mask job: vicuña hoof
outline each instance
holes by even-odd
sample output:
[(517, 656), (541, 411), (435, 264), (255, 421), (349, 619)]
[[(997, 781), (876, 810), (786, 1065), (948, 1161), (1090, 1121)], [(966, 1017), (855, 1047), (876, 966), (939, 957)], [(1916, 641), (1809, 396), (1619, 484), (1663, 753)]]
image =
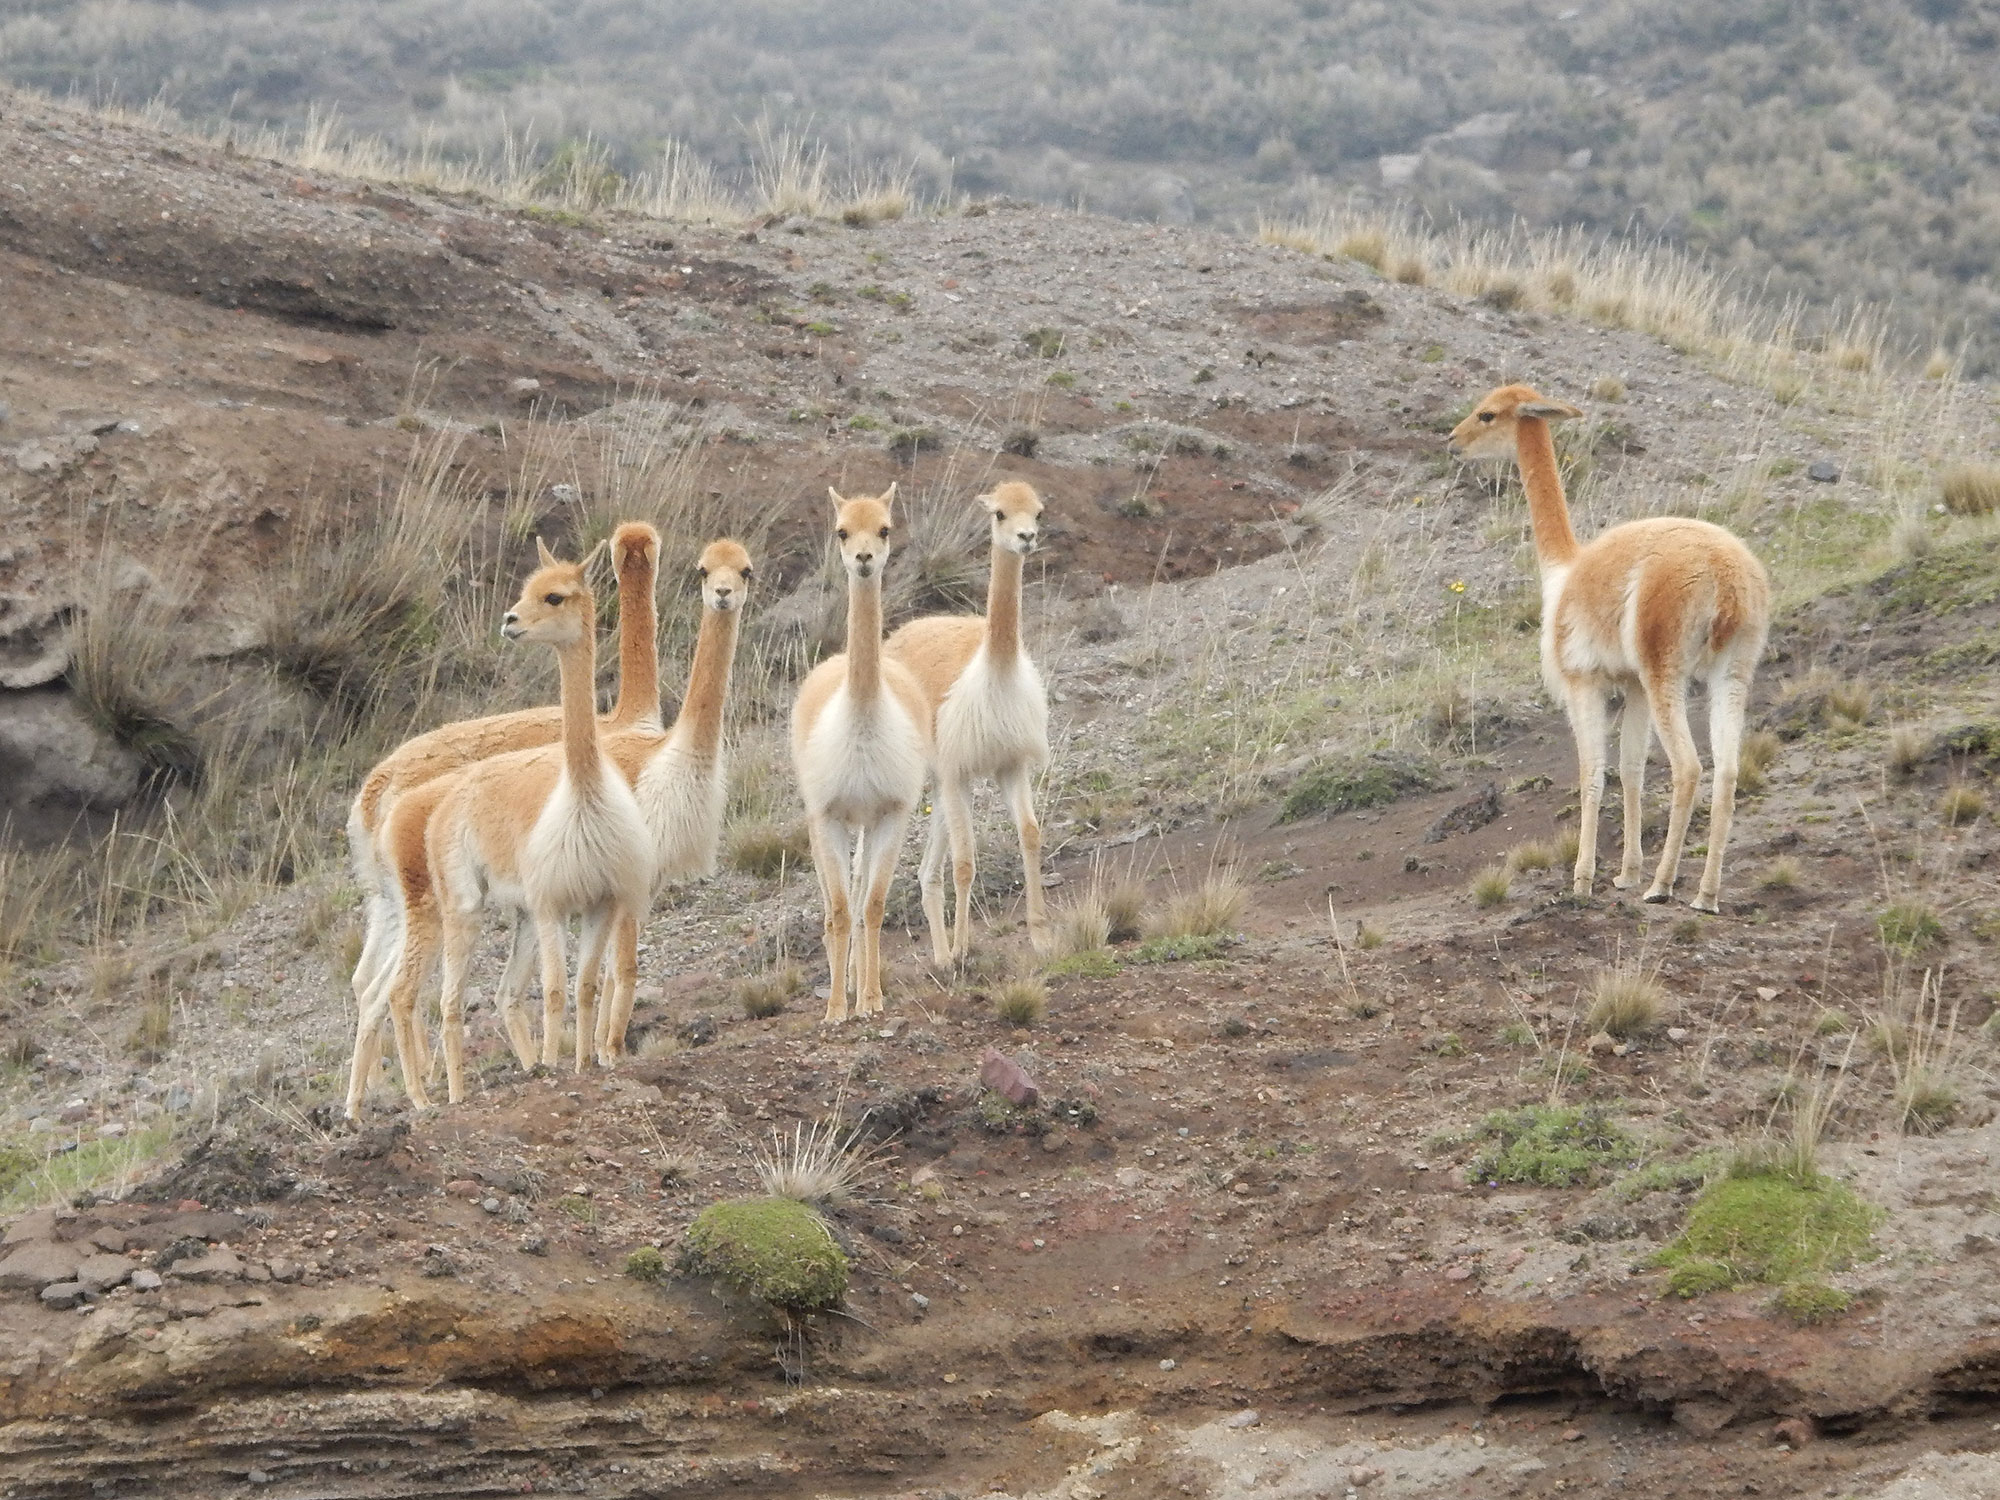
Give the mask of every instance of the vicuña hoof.
[(1628, 877), (1622, 874), (1613, 878), (1612, 883), (1615, 888), (1621, 890), (1630, 889), (1639, 884), (1639, 879), (1635, 877)]
[(1642, 898), (1644, 902), (1652, 904), (1662, 904), (1668, 902), (1671, 898), (1671, 889), (1656, 887), (1647, 891)]
[(1690, 902), (1691, 909), (1711, 914), (1720, 914), (1719, 900), (1713, 896), (1703, 896), (1699, 895)]

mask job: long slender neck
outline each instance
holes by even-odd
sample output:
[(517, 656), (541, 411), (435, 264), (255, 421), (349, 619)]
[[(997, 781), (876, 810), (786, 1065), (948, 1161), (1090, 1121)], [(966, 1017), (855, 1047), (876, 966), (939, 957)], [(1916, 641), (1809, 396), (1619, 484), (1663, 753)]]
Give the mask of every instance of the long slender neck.
[(1538, 561), (1542, 568), (1569, 563), (1580, 550), (1570, 519), (1548, 422), (1540, 417), (1519, 416), (1516, 422), (1517, 459), (1529, 508)]
[(871, 702), (879, 695), (881, 684), (882, 610), (881, 575), (878, 570), (871, 578), (861, 579), (850, 576), (849, 604), (847, 630), (847, 688), (851, 699), (857, 702)]
[(1024, 560), (1021, 554), (1008, 547), (994, 546), (992, 555), (986, 618), (986, 647), (989, 662), (996, 665), (1010, 664), (1021, 655), (1020, 607)]
[(561, 683), (562, 739), (565, 766), (573, 787), (582, 795), (598, 791), (602, 776), (602, 763), (595, 716), (594, 689), (595, 648), (594, 632), (558, 650)]
[(720, 748), (724, 709), (728, 693), (738, 632), (739, 612), (705, 609), (697, 638), (689, 683), (674, 728), (674, 740), (702, 760), (713, 759)]
[(620, 574), (618, 583), (619, 601), (620, 668), (617, 700), (610, 720), (620, 727), (660, 715), (661, 697), (657, 652), (656, 569), (641, 565)]

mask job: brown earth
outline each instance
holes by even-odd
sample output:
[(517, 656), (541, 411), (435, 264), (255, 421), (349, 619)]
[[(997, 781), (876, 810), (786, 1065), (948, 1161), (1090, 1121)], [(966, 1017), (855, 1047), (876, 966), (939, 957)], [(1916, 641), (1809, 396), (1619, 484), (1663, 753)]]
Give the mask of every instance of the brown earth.
[[(0, 1300), (0, 1495), (272, 1494), (1235, 1495), (1864, 1495), (1945, 1453), (1964, 1495), (1990, 1481), (2000, 1349), (1989, 1044), (2000, 826), (1941, 827), (1931, 809), (1948, 780), (1991, 788), (1991, 747), (1942, 748), (1907, 778), (1882, 770), (1888, 718), (1959, 730), (1992, 718), (1990, 539), (1788, 610), (1756, 709), (1787, 744), (1739, 822), (1723, 919), (1600, 896), (1572, 904), (1555, 872), (1524, 873), (1490, 911), (1465, 894), (1472, 873), (1573, 818), (1573, 752), (1521, 661), (1477, 686), (1475, 742), (1422, 745), (1442, 784), (1383, 807), (1279, 823), (1276, 802), (1334, 731), (1271, 750), (1257, 794), (1222, 812), (1156, 737), (1184, 731), (1203, 653), (1245, 681), (1284, 656), (1297, 595), (1351, 588), (1371, 538), (1417, 536), (1415, 587), (1503, 604), (1521, 580), (1487, 493), (1428, 461), (1438, 418), (1503, 374), (1570, 391), (1614, 371), (1631, 387), (1587, 520), (1591, 527), (1699, 492), (1743, 450), (1854, 469), (1834, 491), (1782, 474), (1752, 538), (1818, 506), (1874, 516), (1890, 503), (1858, 479), (1875, 442), (1864, 411), (1789, 412), (1639, 335), (1520, 319), (1233, 238), (1014, 209), (856, 229), (796, 221), (737, 234), (629, 221), (568, 225), (236, 159), (18, 100), (7, 104), (0, 240), (10, 317), (0, 331), (11, 543), (0, 554), (12, 662), (59, 659), (76, 511), (108, 516), (130, 554), (198, 531), (219, 581), (252, 582), (309, 486), (376, 487), (422, 428), (464, 425), (470, 463), (489, 463), (530, 402), (580, 419), (643, 381), (712, 415), (704, 481), (717, 494), (784, 496), (774, 594), (807, 577), (826, 484), (970, 491), (989, 471), (1029, 477), (1051, 497), (1051, 548), (1031, 609), (1057, 703), (1059, 775), (1048, 794), (1056, 897), (1130, 858), (1159, 900), (1226, 858), (1252, 882), (1243, 936), (1219, 957), (1054, 981), (1047, 1022), (1014, 1032), (991, 1018), (991, 990), (1021, 946), (1004, 837), (988, 840), (990, 945), (971, 976), (932, 974), (907, 901), (886, 1017), (828, 1033), (810, 993), (764, 1021), (736, 1014), (730, 983), (782, 952), (818, 961), (811, 882), (725, 875), (663, 909), (647, 936), (639, 1061), (611, 1076), (520, 1079), (482, 1008), (469, 1102), (413, 1120), (385, 1075), (359, 1131), (331, 1120), (325, 1079), (343, 1069), (353, 1010), (308, 927), (313, 891), (276, 892), (194, 946), (158, 945), (187, 985), (172, 1054), (141, 1064), (120, 1047), (130, 1000), (69, 954), (11, 975), (8, 1014), (46, 1049), (4, 1080), (8, 1127), (77, 1138), (175, 1120), (178, 1154), (142, 1184), (18, 1222), (7, 1250), (60, 1270), (86, 1246), (164, 1281), (54, 1308), (26, 1268)], [(1893, 1129), (1885, 1058), (1860, 1044), (1824, 1164), (1888, 1211), (1877, 1259), (1836, 1277), (1855, 1310), (1815, 1329), (1776, 1315), (1767, 1289), (1674, 1299), (1648, 1258), (1677, 1231), (1694, 1186), (1534, 1188), (1475, 1181), (1470, 1130), (1486, 1111), (1549, 1098), (1602, 967), (1642, 959), (1672, 996), (1666, 1024), (1555, 1091), (1606, 1106), (1665, 1161), (1757, 1134), (1807, 1069), (1888, 1005), (1875, 913), (1905, 889), (1934, 894), (1945, 929), (1927, 956), (1957, 1010), (1959, 1108), (1934, 1137)], [(847, 1307), (801, 1331), (701, 1280), (625, 1277), (632, 1248), (675, 1248), (703, 1205), (756, 1187), (750, 1156), (772, 1130), (839, 1114), (884, 1143), (880, 1171), (832, 1220), (855, 1265)], [(1882, 701), (1864, 728), (1833, 730), (1805, 682), (1809, 667), (1874, 679)], [(1043, 1089), (1036, 1110), (1001, 1110), (976, 1084), (986, 1045), (1017, 1056)], [(1292, 515), (1354, 463), (1313, 531)], [(885, 444), (897, 427), (940, 434), (903, 463)], [(769, 726), (747, 725), (743, 756), (771, 754)], [(1001, 447), (1022, 426), (1039, 435), (1032, 459)], [(190, 628), (227, 635), (226, 607)], [(1757, 883), (1784, 856), (1794, 883)]]

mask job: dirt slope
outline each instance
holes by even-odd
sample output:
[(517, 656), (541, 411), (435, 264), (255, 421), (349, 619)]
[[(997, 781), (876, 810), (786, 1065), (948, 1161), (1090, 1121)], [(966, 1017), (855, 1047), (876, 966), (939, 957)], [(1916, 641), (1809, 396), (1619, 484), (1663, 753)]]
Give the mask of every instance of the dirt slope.
[[(1720, 920), (1623, 901), (1565, 902), (1558, 872), (1524, 870), (1492, 908), (1466, 894), (1471, 874), (1574, 817), (1570, 743), (1533, 682), (1532, 637), (1503, 623), (1522, 590), (1519, 511), (1433, 459), (1438, 418), (1503, 376), (1581, 397), (1599, 374), (1628, 386), (1596, 440), (1579, 526), (1707, 503), (1756, 471), (1737, 520), (1786, 579), (1829, 551), (1872, 557), (1896, 502), (1868, 480), (1879, 416), (1849, 395), (1789, 408), (1634, 334), (1535, 322), (1226, 237), (1015, 209), (858, 229), (798, 221), (738, 237), (634, 223), (565, 226), (288, 172), (26, 105), (3, 111), (7, 487), (6, 628), (25, 667), (58, 654), (74, 576), (63, 523), (80, 506), (110, 515), (133, 555), (196, 528), (219, 582), (252, 580), (307, 484), (374, 485), (424, 425), (464, 424), (474, 453), (536, 397), (584, 415), (644, 379), (715, 414), (705, 485), (789, 497), (796, 536), (811, 537), (826, 483), (970, 492), (988, 471), (1031, 477), (1050, 496), (1053, 537), (1029, 610), (1057, 703), (1058, 768), (1045, 791), (1058, 899), (1130, 859), (1157, 906), (1225, 857), (1252, 885), (1240, 940), (1193, 962), (1118, 950), (1116, 972), (1054, 979), (1047, 1022), (1017, 1033), (991, 1019), (992, 989), (1022, 954), (1007, 840), (990, 829), (981, 904), (991, 943), (971, 976), (933, 975), (905, 899), (888, 1015), (829, 1034), (809, 992), (763, 1021), (741, 1016), (731, 984), (782, 953), (817, 961), (811, 881), (730, 873), (665, 903), (645, 937), (641, 1060), (611, 1077), (520, 1079), (483, 1008), (474, 1015), (475, 1097), (415, 1121), (386, 1075), (358, 1132), (325, 1110), (353, 1028), (323, 910), (352, 903), (334, 880), (270, 895), (193, 944), (158, 935), (132, 966), (172, 972), (180, 996), (171, 1049), (147, 1063), (125, 1046), (133, 999), (84, 954), (52, 954), (9, 975), (8, 1007), (45, 1048), (3, 1081), (9, 1138), (89, 1143), (174, 1123), (176, 1148), (129, 1190), (28, 1216), (10, 1230), (0, 1293), (0, 1494), (144, 1494), (245, 1482), (268, 1494), (1231, 1495), (1865, 1494), (1933, 1452), (1977, 1485), (1995, 1396), (1993, 1108), (1983, 1024), (1999, 980), (2000, 824), (1938, 819), (1947, 783), (1992, 791), (1993, 539), (1969, 530), (1901, 567), (1882, 557), (1824, 598), (1787, 597), (1756, 711), (1781, 739), (1765, 793), (1745, 799)], [(1700, 1175), (1535, 1188), (1472, 1173), (1486, 1112), (1555, 1098), (1601, 1105), (1661, 1165), (1755, 1136), (1824, 1059), (1848, 1078), (1822, 1164), (1886, 1211), (1874, 1258), (1834, 1277), (1853, 1310), (1814, 1328), (1778, 1316), (1768, 1287), (1672, 1298), (1649, 1258), (1678, 1232)], [(771, 1129), (840, 1113), (887, 1144), (877, 1180), (833, 1219), (857, 1269), (846, 1312), (799, 1338), (705, 1282), (624, 1277), (629, 1250), (676, 1245), (700, 1207), (756, 1185), (749, 1156)], [(1944, 1062), (1956, 1095), (1933, 1136), (1895, 1128), (1895, 1041), (1927, 967), (1957, 1017)], [(1432, 786), (1380, 807), (1279, 818), (1320, 757), (1383, 750), (1421, 762)], [(1666, 989), (1660, 1028), (1629, 1045), (1593, 1047), (1581, 1017), (1601, 970), (1637, 958)], [(1043, 1089), (1037, 1109), (1004, 1109), (976, 1083), (986, 1045), (1016, 1055)], [(1884, 950), (1877, 916), (1898, 899), (1928, 901), (1940, 927), (1906, 963)], [(1399, 682), (1462, 672), (1463, 724), (1391, 697)], [(108, 1289), (78, 1309), (38, 1297), (90, 1255)], [(752, 608), (776, 610), (813, 560), (800, 541)], [(1885, 768), (1892, 722), (1931, 734), (1906, 774)], [(1965, 401), (1955, 441), (1991, 449), (1990, 405)], [(1829, 707), (1829, 688), (1872, 682), (1858, 718)], [(771, 758), (771, 726), (749, 723), (741, 758)], [(227, 597), (189, 631), (228, 637)], [(1039, 433), (1033, 457), (1000, 449), (1017, 426)]]

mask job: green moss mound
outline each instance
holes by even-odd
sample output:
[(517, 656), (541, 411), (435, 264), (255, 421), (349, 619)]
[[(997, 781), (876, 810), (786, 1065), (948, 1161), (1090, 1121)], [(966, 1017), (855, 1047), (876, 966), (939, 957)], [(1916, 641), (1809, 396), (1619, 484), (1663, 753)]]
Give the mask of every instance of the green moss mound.
[(1282, 803), (1279, 822), (1286, 823), (1317, 814), (1363, 809), (1391, 802), (1410, 792), (1436, 788), (1439, 778), (1430, 764), (1407, 756), (1373, 755), (1364, 757), (1335, 757), (1316, 761), (1303, 772)]
[(1960, 610), (1982, 606), (2000, 599), (2000, 539), (1982, 538), (1946, 547), (1882, 574), (1872, 584), (1872, 592), (1881, 599), (1880, 612), (1885, 615), (1920, 614), (1933, 618)]
[(1135, 963), (1167, 963), (1213, 959), (1223, 955), (1229, 945), (1225, 938), (1212, 934), (1184, 934), (1156, 937), (1141, 944), (1132, 954)]
[(1849, 1310), (1852, 1300), (1847, 1293), (1824, 1283), (1815, 1281), (1801, 1281), (1782, 1287), (1774, 1300), (1776, 1309), (1802, 1326), (1812, 1326), (1830, 1321)]
[(1475, 1181), (1553, 1186), (1572, 1186), (1588, 1182), (1610, 1167), (1624, 1165), (1638, 1158), (1638, 1144), (1612, 1121), (1606, 1111), (1596, 1106), (1531, 1105), (1519, 1109), (1496, 1111), (1486, 1116), (1477, 1128), (1477, 1135), (1488, 1143), (1471, 1164), (1470, 1173)]
[(837, 1305), (845, 1295), (849, 1262), (818, 1213), (798, 1201), (773, 1197), (723, 1201), (704, 1210), (691, 1226), (685, 1243), (688, 1269), (717, 1276), (730, 1285), (776, 1307), (793, 1312), (815, 1311)]
[(1808, 1283), (1871, 1255), (1871, 1232), (1885, 1215), (1836, 1180), (1820, 1176), (1805, 1179), (1773, 1173), (1729, 1176), (1711, 1184), (1697, 1200), (1682, 1234), (1656, 1257), (1656, 1264), (1670, 1269), (1669, 1289), (1691, 1297), (1727, 1285)]

